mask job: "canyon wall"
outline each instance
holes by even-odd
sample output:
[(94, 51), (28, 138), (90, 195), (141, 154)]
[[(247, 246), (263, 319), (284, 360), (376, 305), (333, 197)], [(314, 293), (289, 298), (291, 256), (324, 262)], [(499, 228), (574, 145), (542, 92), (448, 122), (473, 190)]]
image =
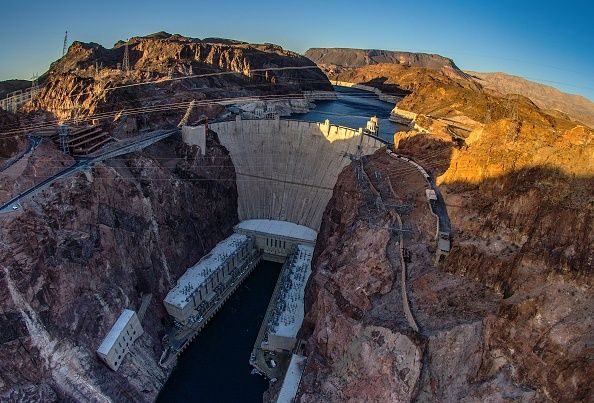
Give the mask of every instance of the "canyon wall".
[[(149, 105), (166, 104), (194, 100), (218, 99), (251, 95), (290, 94), (295, 97), (301, 95), (306, 91), (332, 91), (331, 84), (319, 68), (307, 58), (272, 44), (255, 44), (219, 39), (198, 39), (162, 33), (141, 37), (134, 37), (125, 42), (121, 41), (109, 49), (95, 43), (73, 42), (65, 56), (53, 63), (48, 71), (40, 80), (43, 86), (39, 96), (27, 107), (29, 111), (41, 109), (50, 112), (59, 119), (103, 119), (112, 120), (115, 114), (104, 113)], [(171, 123), (171, 115), (178, 117), (179, 110), (154, 111), (148, 119), (146, 114), (130, 113), (141, 127), (161, 121)], [(126, 45), (129, 53), (129, 71), (122, 67)], [(212, 111), (211, 117), (222, 111)], [(265, 68), (273, 69), (268, 71), (257, 71)]]
[[(173, 139), (154, 144), (142, 152), (108, 161), (90, 170), (61, 181), (25, 203), (23, 212), (0, 216), (1, 237), (0, 250), (0, 307), (0, 401), (69, 401), (153, 401), (169, 373), (157, 365), (162, 349), (161, 341), (168, 318), (161, 301), (179, 275), (231, 232), (233, 225), (237, 223), (237, 195), (233, 165), (225, 149), (210, 134), (207, 139), (207, 154), (202, 158), (196, 149)], [(111, 371), (96, 356), (95, 351), (103, 338), (124, 308), (138, 309), (142, 296), (150, 293), (154, 297), (142, 322), (145, 333), (134, 345), (117, 372)]]
[[(355, 401), (367, 399), (402, 401), (592, 401), (594, 393), (591, 383), (594, 371), (592, 358), (594, 295), (594, 210), (594, 132), (560, 113), (543, 110), (523, 96), (497, 94), (468, 79), (459, 79), (439, 72), (393, 64), (378, 64), (339, 72), (330, 78), (409, 92), (397, 107), (417, 114), (416, 123), (424, 129), (395, 133), (396, 151), (411, 157), (433, 175), (444, 197), (452, 227), (452, 251), (439, 266), (412, 267), (408, 278), (411, 309), (421, 331), (400, 331), (416, 342), (417, 350), (394, 345), (394, 335), (383, 330), (371, 335), (366, 327), (370, 313), (385, 305), (389, 281), (376, 262), (358, 261), (356, 251), (345, 250), (359, 231), (365, 231), (365, 222), (356, 216), (362, 202), (353, 199), (348, 170), (341, 176), (322, 222), (314, 271), (309, 290), (308, 325), (302, 329), (311, 353), (301, 387), (300, 401)], [(375, 170), (393, 175), (409, 187), (407, 171), (393, 166), (389, 161), (379, 160)], [(372, 304), (354, 304), (352, 295), (369, 280), (384, 286), (365, 293)], [(411, 264), (418, 261), (426, 247), (421, 237), (404, 244), (413, 248)], [(465, 133), (452, 133), (452, 125), (466, 126)], [(400, 323), (401, 313), (393, 313), (388, 323)], [(408, 222), (413, 229), (419, 223), (419, 215)], [(391, 247), (388, 242), (385, 254), (389, 260)], [(371, 271), (364, 281), (357, 275)]]
[[(435, 221), (424, 198), (425, 181), (416, 169), (411, 169), (406, 163), (393, 160), (381, 149), (364, 162), (364, 169), (372, 182), (389, 181), (397, 204), (406, 202), (410, 206), (399, 214), (407, 231), (404, 235), (404, 247), (411, 255), (406, 259), (407, 281), (403, 292), (397, 231), (389, 231), (396, 224), (393, 216), (369, 206), (356, 169), (350, 165), (340, 174), (334, 193), (326, 209), (317, 242), (312, 274), (306, 294), (306, 319), (300, 333), (306, 342), (307, 361), (297, 400), (301, 402), (387, 401), (394, 402), (423, 401), (526, 401), (539, 399), (543, 395), (529, 386), (516, 382), (511, 362), (490, 346), (491, 326), (501, 302), (500, 296), (478, 281), (459, 274), (449, 274), (435, 269), (432, 264), (432, 253), (435, 249)], [(419, 328), (418, 332), (412, 328), (406, 316), (402, 292), (408, 293), (411, 309)]]

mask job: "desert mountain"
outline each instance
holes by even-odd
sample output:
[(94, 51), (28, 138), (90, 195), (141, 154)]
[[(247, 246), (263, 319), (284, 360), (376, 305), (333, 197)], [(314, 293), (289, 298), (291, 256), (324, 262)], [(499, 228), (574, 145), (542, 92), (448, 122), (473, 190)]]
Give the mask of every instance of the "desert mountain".
[(470, 75), (485, 88), (492, 89), (503, 94), (515, 93), (528, 97), (541, 108), (558, 110), (567, 114), (573, 118), (582, 122), (594, 128), (594, 102), (582, 96), (562, 92), (553, 87), (528, 80), (524, 78), (500, 72), (486, 73), (468, 71), (467, 73)]
[[(53, 113), (60, 118), (67, 119), (76, 114), (82, 115), (140, 106), (160, 100), (166, 102), (197, 100), (246, 95), (300, 93), (304, 90), (331, 90), (330, 84), (322, 72), (307, 58), (272, 44), (254, 44), (218, 38), (197, 39), (162, 32), (144, 37), (133, 37), (126, 42), (120, 41), (109, 49), (95, 43), (74, 42), (64, 57), (53, 63), (43, 78), (44, 86), (39, 96), (30, 109), (42, 109)], [(302, 67), (304, 69), (256, 71), (263, 68), (279, 68), (283, 67)], [(129, 72), (125, 72), (123, 64), (127, 46), (129, 57)]]
[(464, 77), (465, 75), (455, 64), (453, 60), (436, 54), (419, 53), (370, 49), (330, 48), (311, 48), (305, 52), (305, 56), (309, 58), (317, 64), (329, 68), (341, 69), (346, 68), (356, 68), (368, 65), (381, 64), (397, 64), (412, 67), (417, 67), (435, 70), (440, 70), (459, 77)]

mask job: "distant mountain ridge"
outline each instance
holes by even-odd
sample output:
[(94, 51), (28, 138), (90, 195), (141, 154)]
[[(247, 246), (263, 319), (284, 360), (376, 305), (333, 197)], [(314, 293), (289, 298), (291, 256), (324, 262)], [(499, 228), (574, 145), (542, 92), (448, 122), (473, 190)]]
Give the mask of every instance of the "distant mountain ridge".
[(587, 125), (594, 128), (594, 102), (582, 96), (578, 95), (565, 93), (553, 87), (528, 80), (524, 78), (500, 72), (487, 73), (467, 71), (479, 84), (486, 88), (494, 90), (504, 94), (513, 93), (519, 94), (528, 97), (541, 108), (548, 109), (558, 110)]
[(425, 68), (433, 70), (439, 70), (462, 77), (467, 75), (457, 67), (452, 59), (436, 54), (406, 52), (402, 51), (395, 51), (372, 49), (332, 48), (310, 48), (305, 53), (304, 55), (319, 65), (331, 65), (342, 68), (356, 68), (370, 65), (387, 63), (394, 64), (399, 64), (411, 67), (416, 67)]

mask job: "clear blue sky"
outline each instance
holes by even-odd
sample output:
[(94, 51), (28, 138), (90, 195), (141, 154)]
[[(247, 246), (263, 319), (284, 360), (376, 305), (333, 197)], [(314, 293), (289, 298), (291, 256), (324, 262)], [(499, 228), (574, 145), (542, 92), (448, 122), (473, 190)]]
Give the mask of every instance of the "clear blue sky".
[(33, 73), (43, 73), (52, 61), (61, 56), (64, 31), (69, 30), (69, 40), (92, 41), (110, 47), (119, 39), (162, 31), (200, 38), (217, 36), (253, 42), (271, 42), (302, 53), (309, 47), (342, 47), (373, 48), (437, 53), (453, 58), (461, 69), (483, 71), (503, 71), (554, 86), (564, 91), (584, 95), (594, 101), (594, 6), (591, 1), (573, 1), (553, 2), (532, 0), (496, 1), (476, 0), (424, 1), (392, 0), (344, 1), (304, 0), (295, 3), (284, 0), (269, 1), (197, 0), (128, 1), (98, 0), (91, 2), (82, 0), (30, 1), (3, 0), (0, 4), (3, 19), (0, 28), (0, 80), (15, 78), (29, 79)]

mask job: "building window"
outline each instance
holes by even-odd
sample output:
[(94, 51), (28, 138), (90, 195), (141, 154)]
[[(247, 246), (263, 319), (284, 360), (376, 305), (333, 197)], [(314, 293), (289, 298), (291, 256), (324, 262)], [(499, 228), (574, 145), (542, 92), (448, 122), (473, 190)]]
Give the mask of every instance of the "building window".
[(118, 360), (121, 359), (121, 355), (119, 355), (118, 358)]
[(117, 360), (115, 363), (114, 361), (114, 366), (117, 366), (118, 365)]

